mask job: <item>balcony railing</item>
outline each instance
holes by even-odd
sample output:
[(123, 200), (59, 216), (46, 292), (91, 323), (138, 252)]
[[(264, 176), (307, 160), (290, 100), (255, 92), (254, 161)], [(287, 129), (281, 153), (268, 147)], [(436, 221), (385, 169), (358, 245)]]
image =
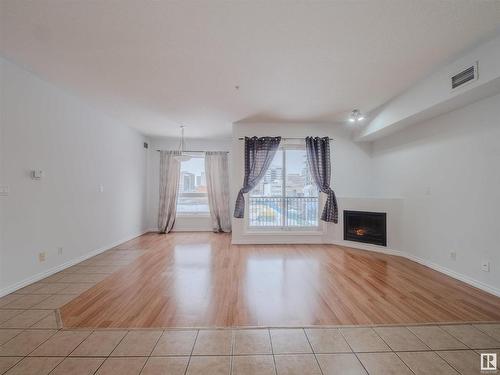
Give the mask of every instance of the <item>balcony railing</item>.
[(292, 228), (304, 227), (311, 228), (318, 226), (318, 197), (249, 197), (248, 209), (249, 227)]
[(191, 192), (179, 192), (177, 200), (177, 215), (189, 215), (187, 216), (196, 215), (208, 215), (209, 211), (208, 198), (207, 193)]

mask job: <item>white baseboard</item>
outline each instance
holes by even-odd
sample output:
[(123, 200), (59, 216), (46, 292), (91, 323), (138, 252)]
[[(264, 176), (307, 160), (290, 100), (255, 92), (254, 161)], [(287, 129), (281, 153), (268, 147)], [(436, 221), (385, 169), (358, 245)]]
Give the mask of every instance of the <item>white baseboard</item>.
[[(461, 281), (486, 292), (494, 295), (500, 297), (500, 289), (472, 278), (450, 269), (437, 264), (415, 256), (406, 252), (385, 247), (343, 240), (335, 240), (328, 243), (335, 245), (369, 251), (402, 257), (418, 263), (434, 270)], [(281, 240), (274, 242), (267, 240), (261, 240), (253, 238), (241, 238), (236, 242), (232, 241), (234, 245), (243, 244), (283, 244)], [(287, 244), (305, 244), (299, 240), (295, 240), (293, 241), (288, 241)], [(309, 244), (326, 243), (318, 238), (318, 242), (312, 241), (306, 242)]]
[(213, 229), (210, 227), (184, 227), (176, 228), (174, 225), (174, 229), (173, 227), (172, 232), (213, 232)]
[(389, 255), (401, 256), (405, 257), (404, 253), (398, 250), (391, 249), (386, 247), (374, 245), (355, 242), (351, 241), (340, 240), (336, 240), (331, 242), (329, 242), (335, 245), (353, 248), (357, 249), (364, 250), (372, 251)]
[[(195, 228), (197, 227), (189, 228), (176, 228), (174, 227), (171, 232), (213, 232), (213, 229), (211, 228)], [(159, 233), (158, 228), (150, 228), (147, 232)]]
[(332, 244), (353, 248), (381, 253), (391, 255), (400, 256), (430, 268), (434, 270), (456, 279), (500, 298), (500, 289), (472, 278), (450, 269), (424, 259), (402, 251), (390, 249), (388, 248), (360, 243), (340, 240), (341, 241), (333, 241)]
[(99, 248), (89, 252), (79, 257), (72, 259), (61, 264), (39, 273), (35, 275), (0, 289), (0, 297), (4, 296), (42, 279), (52, 275), (74, 265), (92, 257), (120, 244), (126, 242), (130, 240), (151, 231), (148, 229), (114, 242), (105, 246)]
[(450, 269), (416, 256), (409, 254), (405, 254), (404, 257), (408, 259), (430, 268), (475, 287), (498, 297), (500, 297), (500, 289), (493, 286), (477, 280)]
[(232, 240), (231, 244), (234, 245), (284, 245), (291, 244), (296, 245), (319, 244), (326, 244), (322, 239), (314, 239), (306, 240), (299, 238), (290, 239), (286, 240), (280, 239), (275, 239), (275, 240), (268, 238), (240, 238), (236, 241)]

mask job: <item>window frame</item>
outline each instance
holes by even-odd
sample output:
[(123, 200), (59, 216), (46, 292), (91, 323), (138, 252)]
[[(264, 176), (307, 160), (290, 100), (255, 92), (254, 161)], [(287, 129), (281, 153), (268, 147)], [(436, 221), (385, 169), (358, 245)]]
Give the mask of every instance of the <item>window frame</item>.
[[(203, 193), (195, 192), (180, 192), (180, 181), (179, 181), (176, 204), (176, 217), (182, 218), (193, 217), (210, 217), (210, 208), (208, 200), (208, 192)], [(183, 212), (178, 210), (179, 198), (184, 197), (201, 197), (204, 196), (207, 198), (207, 204), (208, 208), (207, 211), (193, 212)], [(206, 177), (205, 164), (205, 154), (188, 154), (192, 158), (196, 158), (203, 159), (204, 172)], [(181, 163), (181, 169), (180, 174), (182, 170), (182, 161)]]
[[(317, 219), (317, 225), (313, 226), (289, 226), (285, 225), (275, 226), (254, 226), (250, 225), (249, 214), (245, 215), (245, 228), (247, 233), (252, 234), (273, 234), (287, 232), (287, 233), (311, 235), (312, 234), (323, 234), (324, 228), (320, 218), (320, 208), (322, 207), (323, 199), (321, 192), (318, 189), (317, 202), (318, 200)], [(286, 195), (287, 185), (287, 179), (286, 156), (287, 150), (300, 150), (305, 151), (305, 142), (300, 143), (283, 141), (277, 150), (282, 152), (282, 188), (281, 196), (275, 197), (285, 199), (289, 196)], [(249, 192), (245, 200), (245, 209), (248, 214), (250, 211), (251, 192)], [(281, 223), (286, 223), (287, 212), (282, 208), (281, 215)], [(269, 198), (273, 198), (271, 195)]]

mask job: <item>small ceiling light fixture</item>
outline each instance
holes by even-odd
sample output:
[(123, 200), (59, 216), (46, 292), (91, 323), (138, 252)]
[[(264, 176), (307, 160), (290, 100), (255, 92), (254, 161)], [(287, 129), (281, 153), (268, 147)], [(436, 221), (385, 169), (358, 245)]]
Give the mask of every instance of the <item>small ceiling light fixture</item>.
[(353, 123), (357, 122), (360, 122), (364, 120), (366, 116), (363, 115), (358, 109), (354, 109), (351, 113), (349, 117), (349, 122)]
[(182, 125), (180, 126), (181, 132), (181, 137), (180, 141), (179, 146), (180, 155), (174, 157), (178, 162), (187, 161), (191, 159), (191, 156), (185, 154), (185, 150), (184, 131), (184, 125)]

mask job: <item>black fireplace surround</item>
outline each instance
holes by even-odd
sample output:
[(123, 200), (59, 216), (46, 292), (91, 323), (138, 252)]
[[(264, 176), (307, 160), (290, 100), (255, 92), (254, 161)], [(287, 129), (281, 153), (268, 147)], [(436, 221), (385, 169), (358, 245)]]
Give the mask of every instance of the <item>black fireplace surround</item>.
[(383, 246), (387, 246), (386, 219), (386, 213), (380, 212), (350, 211), (343, 210), (344, 226), (344, 240), (360, 242)]

